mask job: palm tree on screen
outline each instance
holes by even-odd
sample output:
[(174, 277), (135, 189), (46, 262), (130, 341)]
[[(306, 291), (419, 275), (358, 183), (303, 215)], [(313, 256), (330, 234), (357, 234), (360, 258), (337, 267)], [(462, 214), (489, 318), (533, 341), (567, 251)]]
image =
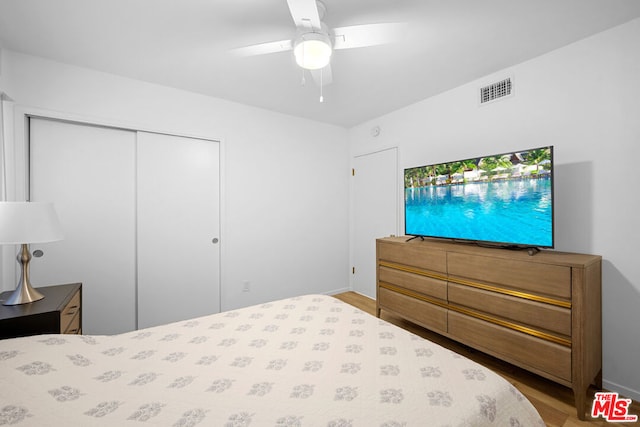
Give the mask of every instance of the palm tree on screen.
[(538, 149), (532, 150), (526, 153), (525, 157), (525, 162), (529, 165), (536, 165), (536, 174), (539, 170), (541, 164), (550, 163), (551, 159), (551, 153), (549, 148)]

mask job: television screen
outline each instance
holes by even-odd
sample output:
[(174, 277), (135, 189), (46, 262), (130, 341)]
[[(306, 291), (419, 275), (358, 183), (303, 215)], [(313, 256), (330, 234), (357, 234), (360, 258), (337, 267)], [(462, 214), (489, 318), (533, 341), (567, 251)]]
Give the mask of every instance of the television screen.
[(404, 169), (405, 217), (405, 235), (431, 237), (489, 243), (507, 247), (541, 247), (552, 248), (554, 244), (553, 211), (553, 146), (532, 149)]

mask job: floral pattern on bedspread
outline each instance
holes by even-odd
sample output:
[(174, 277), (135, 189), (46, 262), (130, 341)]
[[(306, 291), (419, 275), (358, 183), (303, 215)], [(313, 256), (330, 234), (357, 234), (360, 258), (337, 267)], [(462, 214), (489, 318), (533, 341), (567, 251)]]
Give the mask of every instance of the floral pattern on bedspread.
[(308, 295), (114, 336), (39, 336), (0, 341), (0, 425), (35, 426), (51, 425), (60, 426), (280, 426), (403, 427), (412, 426), (544, 426), (543, 422), (529, 401), (515, 388), (493, 372), (461, 356), (328, 296)]

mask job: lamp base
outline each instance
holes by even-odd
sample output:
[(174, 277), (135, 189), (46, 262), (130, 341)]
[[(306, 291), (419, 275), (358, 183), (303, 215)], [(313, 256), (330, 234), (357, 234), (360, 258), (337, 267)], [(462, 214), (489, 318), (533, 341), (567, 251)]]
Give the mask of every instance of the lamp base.
[(16, 289), (2, 305), (7, 306), (25, 304), (37, 301), (43, 299), (45, 295), (43, 295), (31, 286), (29, 279), (29, 261), (32, 259), (27, 244), (22, 244), (21, 251), (18, 255), (17, 260), (21, 266), (21, 275)]
[(15, 291), (11, 294), (7, 300), (1, 304), (7, 306), (15, 305), (26, 304), (40, 300), (44, 298), (44, 296), (30, 285), (23, 282), (23, 284), (18, 286)]

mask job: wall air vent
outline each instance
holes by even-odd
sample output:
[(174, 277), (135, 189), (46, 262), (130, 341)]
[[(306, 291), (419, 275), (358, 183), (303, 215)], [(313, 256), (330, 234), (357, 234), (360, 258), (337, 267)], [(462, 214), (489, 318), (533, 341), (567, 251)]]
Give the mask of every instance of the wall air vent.
[(513, 86), (511, 78), (507, 78), (500, 81), (480, 88), (480, 104), (485, 104), (489, 102), (509, 96), (513, 93)]

